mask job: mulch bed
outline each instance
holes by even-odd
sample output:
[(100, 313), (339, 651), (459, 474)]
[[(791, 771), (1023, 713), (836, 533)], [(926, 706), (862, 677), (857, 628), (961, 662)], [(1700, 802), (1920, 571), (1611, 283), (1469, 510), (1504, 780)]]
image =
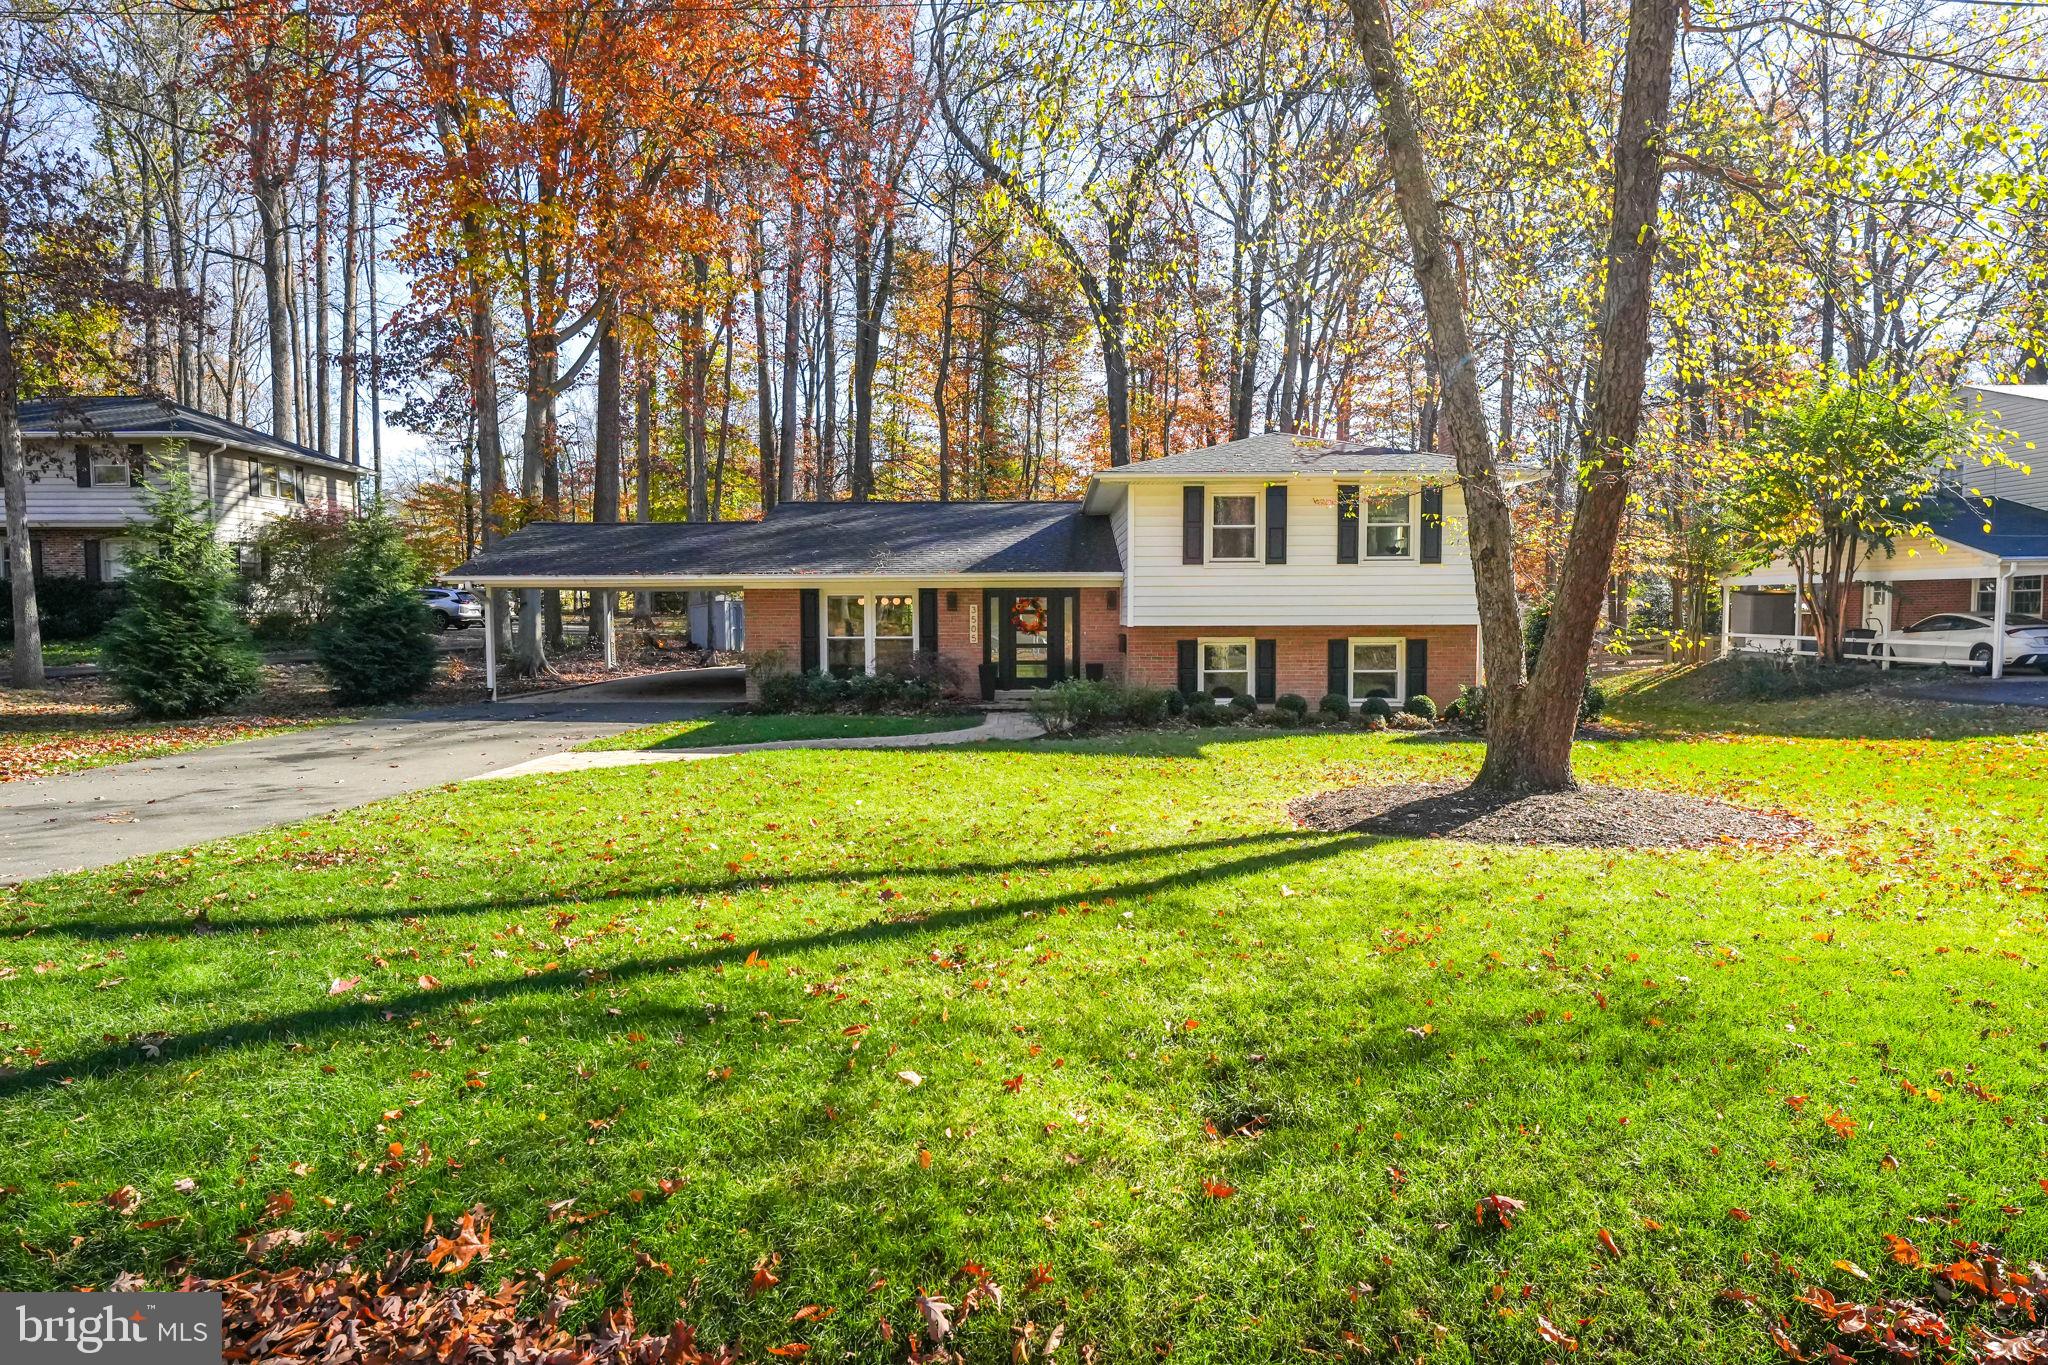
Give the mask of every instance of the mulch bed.
[(1505, 799), (1449, 782), (1358, 786), (1296, 799), (1286, 809), (1298, 824), (1315, 830), (1419, 838), (1446, 838), (1485, 843), (1650, 848), (1781, 842), (1810, 833), (1810, 823), (1782, 812), (1752, 810), (1719, 801), (1664, 791), (1593, 787)]

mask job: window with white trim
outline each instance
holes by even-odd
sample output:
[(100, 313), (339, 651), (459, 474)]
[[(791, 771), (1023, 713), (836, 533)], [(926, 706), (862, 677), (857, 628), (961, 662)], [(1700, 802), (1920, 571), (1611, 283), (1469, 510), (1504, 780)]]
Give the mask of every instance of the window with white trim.
[(126, 579), (129, 573), (129, 552), (127, 540), (120, 538), (108, 538), (99, 541), (100, 574), (103, 581), (114, 582)]
[(1211, 496), (1211, 559), (1215, 561), (1251, 561), (1257, 558), (1258, 537), (1257, 533), (1258, 495), (1248, 494), (1219, 494)]
[[(2044, 576), (2022, 576), (2011, 578), (2008, 605), (2008, 615), (2042, 616)], [(1976, 611), (1983, 616), (1994, 616), (1996, 603), (1996, 579), (1978, 579), (1976, 585)]]
[(1216, 695), (1227, 689), (1228, 696), (1254, 696), (1252, 673), (1252, 642), (1248, 639), (1234, 640), (1201, 640), (1198, 646), (1198, 686), (1201, 691)]
[(1403, 668), (1403, 642), (1395, 639), (1352, 639), (1350, 643), (1350, 700), (1354, 705), (1376, 695), (1397, 703), (1402, 700)]
[(827, 670), (839, 673), (905, 672), (913, 665), (917, 642), (916, 593), (859, 593), (823, 594), (821, 606)]
[(90, 483), (93, 488), (126, 488), (132, 486), (131, 467), (125, 455), (95, 454), (90, 461)]
[(1410, 553), (1411, 496), (1405, 493), (1368, 496), (1363, 499), (1364, 552), (1367, 557), (1407, 557)]
[(872, 660), (873, 671), (905, 673), (913, 662), (916, 607), (914, 596), (907, 594), (879, 594), (874, 599), (874, 646)]
[(826, 619), (826, 662), (829, 670), (837, 672), (866, 672), (868, 664), (867, 644), (868, 632), (867, 598), (861, 594), (839, 595), (826, 595), (824, 607)]

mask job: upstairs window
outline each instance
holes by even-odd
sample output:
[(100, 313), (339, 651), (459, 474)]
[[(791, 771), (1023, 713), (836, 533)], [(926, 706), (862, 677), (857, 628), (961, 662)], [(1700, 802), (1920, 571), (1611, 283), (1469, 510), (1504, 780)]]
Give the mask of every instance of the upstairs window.
[(1211, 559), (1219, 561), (1250, 561), (1257, 558), (1257, 496), (1252, 494), (1215, 495), (1211, 501)]
[(97, 488), (126, 488), (132, 486), (131, 465), (124, 456), (101, 454), (95, 454), (90, 461), (90, 476), (91, 486)]
[(1407, 557), (1410, 553), (1410, 495), (1402, 493), (1367, 497), (1364, 501), (1365, 553), (1367, 557)]

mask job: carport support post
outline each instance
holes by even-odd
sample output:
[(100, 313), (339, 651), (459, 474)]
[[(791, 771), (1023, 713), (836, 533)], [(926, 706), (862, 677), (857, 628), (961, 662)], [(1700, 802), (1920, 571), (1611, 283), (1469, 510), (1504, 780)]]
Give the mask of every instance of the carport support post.
[(1722, 588), (1720, 646), (1719, 657), (1724, 658), (1729, 656), (1731, 644), (1731, 609), (1732, 589), (1724, 584)]
[(1994, 680), (2002, 678), (2011, 573), (2013, 566), (2002, 560), (1998, 566), (1995, 582), (1993, 625), (1989, 676)]
[(497, 636), (495, 615), (497, 596), (495, 592), (486, 590), (484, 594), (484, 647), (486, 678), (490, 701), (497, 700), (496, 660), (497, 646)]
[(616, 626), (617, 606), (615, 593), (607, 591), (596, 594), (599, 616), (599, 623), (605, 668), (609, 671), (617, 668), (616, 643)]

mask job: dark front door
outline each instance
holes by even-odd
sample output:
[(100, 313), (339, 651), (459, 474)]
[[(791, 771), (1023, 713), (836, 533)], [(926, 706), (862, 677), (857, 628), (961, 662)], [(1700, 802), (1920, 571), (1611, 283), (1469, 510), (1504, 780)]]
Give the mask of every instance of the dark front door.
[(1003, 689), (1046, 687), (1070, 676), (1070, 595), (1061, 591), (1001, 590), (987, 593), (988, 659), (996, 687)]

